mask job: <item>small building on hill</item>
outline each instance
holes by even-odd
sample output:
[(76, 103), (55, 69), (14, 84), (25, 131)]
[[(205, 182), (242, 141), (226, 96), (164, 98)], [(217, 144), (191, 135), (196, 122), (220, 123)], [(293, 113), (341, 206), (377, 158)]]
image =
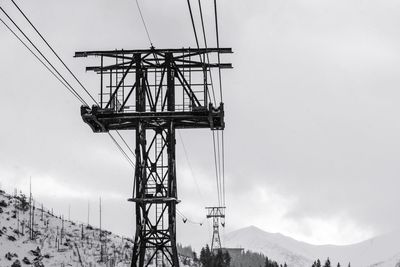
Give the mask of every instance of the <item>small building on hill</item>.
[(228, 253), (231, 257), (232, 258), (236, 258), (242, 255), (244, 251), (244, 249), (242, 248), (220, 248), (222, 249), (213, 249), (213, 253), (217, 253), (219, 251), (217, 250), (221, 250), (223, 253), (228, 252)]

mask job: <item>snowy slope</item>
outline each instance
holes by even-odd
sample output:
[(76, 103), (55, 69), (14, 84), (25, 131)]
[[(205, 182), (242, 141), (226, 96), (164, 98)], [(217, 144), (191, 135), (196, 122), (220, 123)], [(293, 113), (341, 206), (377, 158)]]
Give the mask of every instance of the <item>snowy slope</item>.
[[(0, 266), (11, 266), (14, 262), (19, 262), (23, 265), (24, 257), (26, 263), (36, 263), (36, 266), (72, 266), (107, 266), (98, 262), (100, 258), (100, 242), (99, 240), (100, 230), (95, 228), (80, 225), (53, 215), (46, 211), (36, 208), (33, 215), (34, 227), (34, 237), (32, 241), (29, 237), (29, 205), (23, 209), (19, 198), (12, 197), (4, 193), (0, 193)], [(107, 246), (104, 250), (107, 254), (104, 258), (114, 262), (120, 266), (129, 266), (130, 255), (132, 244), (131, 240), (103, 231), (104, 239), (107, 239)]]
[(317, 246), (298, 241), (280, 234), (273, 234), (265, 232), (253, 226), (230, 233), (226, 237), (226, 246), (231, 247), (242, 247), (257, 252), (261, 252), (272, 259), (282, 263), (285, 262), (290, 266), (296, 267), (311, 266), (312, 262), (318, 258), (324, 261), (328, 256), (333, 263), (341, 262), (342, 266), (347, 266), (349, 261), (353, 267), (366, 267), (370, 266), (389, 267), (396, 267), (396, 264), (400, 263), (400, 232), (390, 234), (374, 238), (357, 244), (345, 246), (335, 246), (329, 245)]
[[(93, 227), (72, 222), (53, 215), (49, 211), (36, 208), (33, 215), (34, 227), (34, 236), (33, 240), (30, 239), (29, 222), (29, 205), (21, 205), (22, 202), (20, 196), (16, 197), (8, 195), (0, 190), (0, 266), (10, 266), (14, 267), (21, 266), (34, 266), (38, 267), (45, 266), (77, 266), (81, 267), (85, 266), (116, 266), (121, 267), (130, 265), (133, 244), (131, 239), (125, 238), (104, 230), (102, 232), (103, 240), (105, 240), (103, 247), (104, 254), (103, 258), (105, 262), (99, 263), (100, 258), (101, 244), (99, 236), (101, 231)], [(191, 262), (191, 259), (185, 260)]]

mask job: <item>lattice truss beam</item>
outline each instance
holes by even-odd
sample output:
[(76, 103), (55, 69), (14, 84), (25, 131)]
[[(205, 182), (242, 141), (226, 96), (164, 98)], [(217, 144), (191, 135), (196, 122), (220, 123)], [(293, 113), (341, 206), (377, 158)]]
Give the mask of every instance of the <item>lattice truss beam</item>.
[[(176, 128), (203, 128), (224, 129), (223, 112), (223, 105), (215, 106), (215, 96), (210, 91), (210, 78), (209, 73), (212, 68), (232, 68), (230, 63), (214, 63), (210, 62), (216, 54), (232, 53), (230, 48), (189, 49), (166, 49), (102, 51), (76, 52), (75, 57), (81, 57), (96, 56), (101, 58), (99, 66), (87, 67), (87, 70), (97, 72), (101, 77), (99, 106), (90, 107), (82, 107), (81, 113), (83, 118), (92, 128), (96, 132), (104, 132), (109, 130), (126, 129), (135, 129), (139, 120), (146, 121), (146, 128), (156, 128), (161, 124), (166, 124), (168, 120), (174, 119)], [(144, 91), (145, 109), (138, 114), (136, 107), (138, 100), (138, 91)], [(169, 95), (167, 90), (174, 86), (174, 95)]]
[[(164, 266), (166, 262), (172, 266), (179, 266), (174, 261), (175, 257), (177, 258), (175, 235), (175, 206), (177, 201), (175, 165), (173, 161), (175, 153), (172, 140), (175, 139), (173, 126), (167, 129), (160, 128), (155, 131), (147, 131), (141, 127), (137, 133), (138, 137), (142, 140), (149, 140), (149, 144), (142, 142), (139, 149), (136, 153), (137, 160), (136, 161), (135, 184), (135, 197), (129, 200), (136, 203), (137, 226), (133, 262), (139, 264), (133, 266), (149, 266), (156, 262), (156, 266)], [(147, 259), (144, 258), (145, 255), (144, 250), (147, 254)]]

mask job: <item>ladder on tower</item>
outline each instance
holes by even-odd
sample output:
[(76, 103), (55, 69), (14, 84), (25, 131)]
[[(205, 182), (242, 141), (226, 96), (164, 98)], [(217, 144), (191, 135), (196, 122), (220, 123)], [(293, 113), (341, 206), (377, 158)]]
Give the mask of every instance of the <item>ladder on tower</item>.
[[(161, 89), (159, 86), (160, 86), (161, 78), (162, 73), (158, 70), (154, 70), (154, 96), (156, 96), (158, 92), (159, 88), (160, 90), (160, 94), (155, 108), (156, 108), (156, 111), (160, 111), (162, 110), (163, 98), (164, 93), (163, 90), (163, 85), (161, 85)], [(164, 84), (164, 81), (163, 82)]]
[[(125, 84), (124, 79), (121, 85), (121, 86), (117, 92), (114, 99), (113, 99), (115, 110), (118, 111), (124, 102), (124, 89), (125, 91), (124, 84)], [(119, 71), (117, 70), (115, 74), (115, 89), (116, 89), (118, 85), (120, 80), (123, 79), (123, 71)], [(120, 63), (118, 57), (116, 59), (116, 65), (118, 65)]]
[[(160, 158), (160, 160), (157, 160), (156, 167), (156, 173), (160, 176), (157, 176), (156, 189), (156, 193), (155, 191), (156, 196), (160, 197), (164, 197), (165, 193), (163, 189), (165, 185), (163, 181), (164, 171), (163, 165), (164, 161), (163, 157), (165, 152), (163, 151), (164, 143), (163, 136), (162, 138), (162, 133), (157, 135), (155, 141), (155, 157)], [(155, 212), (156, 220), (160, 220), (160, 223), (156, 224), (160, 229), (158, 230), (164, 230), (164, 217), (163, 212), (165, 204), (161, 203), (157, 203), (155, 206)], [(164, 256), (161, 250), (156, 255), (156, 266), (164, 266)]]
[[(193, 103), (190, 96), (184, 91), (186, 90), (182, 90), (183, 96), (182, 110), (185, 111), (191, 111), (192, 109)], [(183, 67), (182, 70), (183, 76), (191, 88), (192, 81), (192, 79), (191, 68), (189, 67), (187, 68)], [(183, 53), (183, 57), (185, 54), (186, 53)], [(189, 59), (190, 61), (190, 57), (189, 55)], [(189, 92), (191, 91), (189, 90), (188, 90)]]

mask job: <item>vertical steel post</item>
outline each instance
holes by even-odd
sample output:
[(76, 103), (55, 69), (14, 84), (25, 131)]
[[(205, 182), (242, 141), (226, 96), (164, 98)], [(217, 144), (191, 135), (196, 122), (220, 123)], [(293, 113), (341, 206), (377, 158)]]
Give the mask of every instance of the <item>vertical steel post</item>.
[(101, 56), (101, 68), (100, 73), (101, 71), (100, 75), (101, 77), (100, 86), (100, 107), (103, 108), (103, 56)]
[(112, 86), (113, 88), (112, 81), (113, 81), (112, 77), (113, 77), (112, 73), (112, 69), (109, 70), (110, 74), (109, 79), (110, 80), (109, 83), (109, 99), (110, 103), (112, 103), (111, 99), (112, 95)]
[(204, 107), (207, 107), (208, 105), (208, 76), (207, 69), (205, 66), (203, 69), (203, 77), (204, 81), (203, 79), (204, 85)]
[[(168, 153), (168, 197), (176, 200), (167, 203), (168, 207), (168, 214), (169, 230), (172, 254), (172, 258), (173, 266), (179, 266), (179, 262), (176, 245), (176, 205), (177, 193), (176, 170), (176, 164), (175, 160), (176, 150), (176, 143), (174, 121), (171, 119), (169, 124), (168, 135), (167, 149)], [(166, 53), (167, 79), (167, 89), (168, 107), (168, 111), (175, 111), (175, 77), (176, 73), (173, 66), (173, 57), (172, 53)]]
[[(142, 221), (146, 215), (146, 209), (144, 201), (145, 197), (145, 175), (143, 175), (145, 166), (142, 166), (146, 162), (142, 159), (143, 155), (146, 151), (145, 147), (146, 137), (144, 126), (142, 122), (140, 122), (137, 127), (135, 132), (136, 136), (136, 147), (135, 151), (136, 157), (135, 180), (135, 190), (133, 198), (139, 200), (135, 203), (136, 215), (136, 230), (134, 247), (131, 267), (142, 266), (144, 265), (145, 249), (146, 242), (145, 241), (145, 236), (146, 225), (142, 223)], [(136, 81), (136, 96), (135, 107), (137, 112), (143, 112), (145, 108), (143, 101), (145, 99), (143, 90), (142, 81), (141, 58), (140, 54), (134, 54)], [(139, 260), (139, 266), (137, 264)]]

